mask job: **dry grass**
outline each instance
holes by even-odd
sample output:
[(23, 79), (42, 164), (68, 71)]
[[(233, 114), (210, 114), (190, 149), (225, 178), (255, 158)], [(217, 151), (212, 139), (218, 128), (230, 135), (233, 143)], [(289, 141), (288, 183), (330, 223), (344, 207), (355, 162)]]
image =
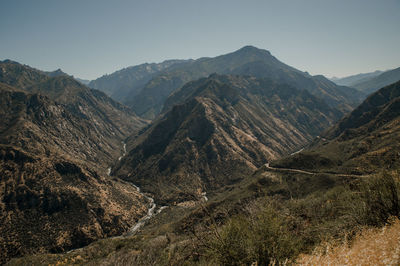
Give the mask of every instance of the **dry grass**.
[(310, 255), (301, 255), (296, 262), (299, 265), (400, 265), (400, 222), (397, 218), (391, 225), (378, 229), (366, 229), (359, 234), (354, 240), (350, 246), (346, 242), (339, 245), (330, 246), (329, 244), (322, 246), (315, 250), (314, 254)]

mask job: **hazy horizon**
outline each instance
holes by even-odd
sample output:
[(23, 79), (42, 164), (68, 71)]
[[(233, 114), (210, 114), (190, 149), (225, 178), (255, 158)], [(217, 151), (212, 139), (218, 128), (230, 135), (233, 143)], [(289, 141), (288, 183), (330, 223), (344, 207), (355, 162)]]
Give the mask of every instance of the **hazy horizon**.
[(308, 72), (313, 75), (320, 74), (330, 77), (342, 77), (356, 74), (396, 68), (400, 66), (400, 54), (397, 49), (400, 38), (398, 33), (400, 1), (390, 0), (384, 2), (355, 0), (349, 1), (322, 1), (312, 0), (300, 3), (299, 1), (208, 1), (196, 2), (175, 0), (143, 2), (135, 1), (68, 1), (63, 2), (47, 1), (10, 1), (6, 0), (1, 2), (0, 21), (0, 33), (2, 37), (0, 44), (0, 60), (10, 59), (48, 72), (60, 68), (67, 73), (83, 79), (94, 79), (122, 68), (145, 63), (160, 62), (171, 59), (196, 59), (202, 57), (212, 57), (232, 52), (246, 45), (251, 45), (268, 50), (279, 60), (300, 70)]

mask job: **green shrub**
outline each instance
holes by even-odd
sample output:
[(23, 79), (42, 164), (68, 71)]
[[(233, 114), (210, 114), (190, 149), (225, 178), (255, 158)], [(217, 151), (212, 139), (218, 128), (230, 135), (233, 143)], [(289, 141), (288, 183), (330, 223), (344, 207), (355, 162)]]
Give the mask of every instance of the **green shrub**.
[(360, 188), (362, 200), (364, 204), (364, 208), (363, 213), (364, 213), (363, 222), (368, 225), (377, 226), (382, 226), (388, 223), (389, 218), (393, 216), (400, 218), (400, 200), (399, 196), (400, 192), (399, 177), (399, 172), (394, 172), (392, 173), (384, 172), (378, 175), (368, 178), (362, 182)]
[(230, 219), (219, 231), (216, 231), (210, 245), (210, 251), (211, 255), (216, 262), (223, 265), (249, 265), (256, 261), (260, 265), (267, 265), (271, 263), (281, 263), (288, 259), (292, 258), (299, 253), (297, 236), (291, 233), (285, 218), (281, 216), (269, 206), (268, 206), (260, 212), (246, 216), (240, 215)]

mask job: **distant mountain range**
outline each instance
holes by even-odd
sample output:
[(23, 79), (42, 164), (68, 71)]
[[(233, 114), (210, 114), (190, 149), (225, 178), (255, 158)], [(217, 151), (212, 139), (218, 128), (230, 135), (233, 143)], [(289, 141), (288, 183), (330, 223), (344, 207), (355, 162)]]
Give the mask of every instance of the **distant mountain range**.
[(332, 107), (338, 107), (344, 112), (348, 112), (353, 108), (364, 98), (364, 94), (354, 89), (337, 85), (322, 76), (311, 76), (307, 73), (302, 72), (279, 61), (267, 51), (251, 46), (246, 46), (232, 53), (212, 58), (201, 58), (196, 60), (178, 61), (169, 61), (159, 64), (146, 64), (121, 70), (93, 81), (89, 85), (107, 92), (112, 96), (131, 107), (137, 114), (145, 118), (154, 119), (163, 109), (164, 101), (174, 92), (188, 82), (202, 77), (206, 77), (213, 73), (226, 74), (249, 75), (261, 78), (268, 78), (281, 83), (286, 83), (299, 89), (303, 89), (323, 99)]
[(358, 83), (353, 85), (353, 87), (368, 94), (372, 93), (383, 87), (391, 84), (400, 80), (400, 67), (395, 69), (387, 71), (377, 76), (367, 80)]
[(333, 78), (332, 81), (339, 85), (344, 85), (355, 88), (367, 94), (367, 95), (372, 93), (383, 87), (391, 84), (396, 82), (400, 80), (400, 67), (395, 69), (394, 69), (383, 72), (384, 71), (377, 71), (370, 73), (360, 74), (338, 79)]
[(330, 79), (332, 80), (332, 81), (339, 85), (352, 87), (352, 86), (356, 84), (367, 80), (377, 76), (383, 73), (385, 71), (376, 70), (376, 71), (368, 73), (362, 73), (345, 77), (341, 78), (334, 77)]

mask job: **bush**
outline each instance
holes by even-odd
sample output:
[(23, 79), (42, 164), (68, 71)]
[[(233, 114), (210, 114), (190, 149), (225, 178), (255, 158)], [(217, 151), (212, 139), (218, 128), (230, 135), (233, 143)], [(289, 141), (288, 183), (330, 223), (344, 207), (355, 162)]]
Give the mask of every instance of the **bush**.
[(382, 174), (368, 178), (361, 184), (361, 197), (364, 204), (363, 214), (364, 212), (363, 223), (374, 226), (382, 226), (388, 223), (389, 217), (394, 216), (400, 219), (400, 209), (399, 194), (400, 190), (399, 179), (399, 172), (394, 172), (392, 173), (384, 172)]
[(260, 265), (267, 265), (273, 263), (281, 263), (288, 259), (295, 257), (299, 253), (298, 246), (299, 248), (297, 236), (291, 233), (285, 218), (281, 216), (268, 205), (264, 210), (255, 214), (250, 213), (249, 216), (240, 215), (230, 219), (219, 231), (215, 231), (214, 237), (211, 241), (210, 248), (211, 257), (218, 263), (224, 265), (249, 265), (256, 261)]

